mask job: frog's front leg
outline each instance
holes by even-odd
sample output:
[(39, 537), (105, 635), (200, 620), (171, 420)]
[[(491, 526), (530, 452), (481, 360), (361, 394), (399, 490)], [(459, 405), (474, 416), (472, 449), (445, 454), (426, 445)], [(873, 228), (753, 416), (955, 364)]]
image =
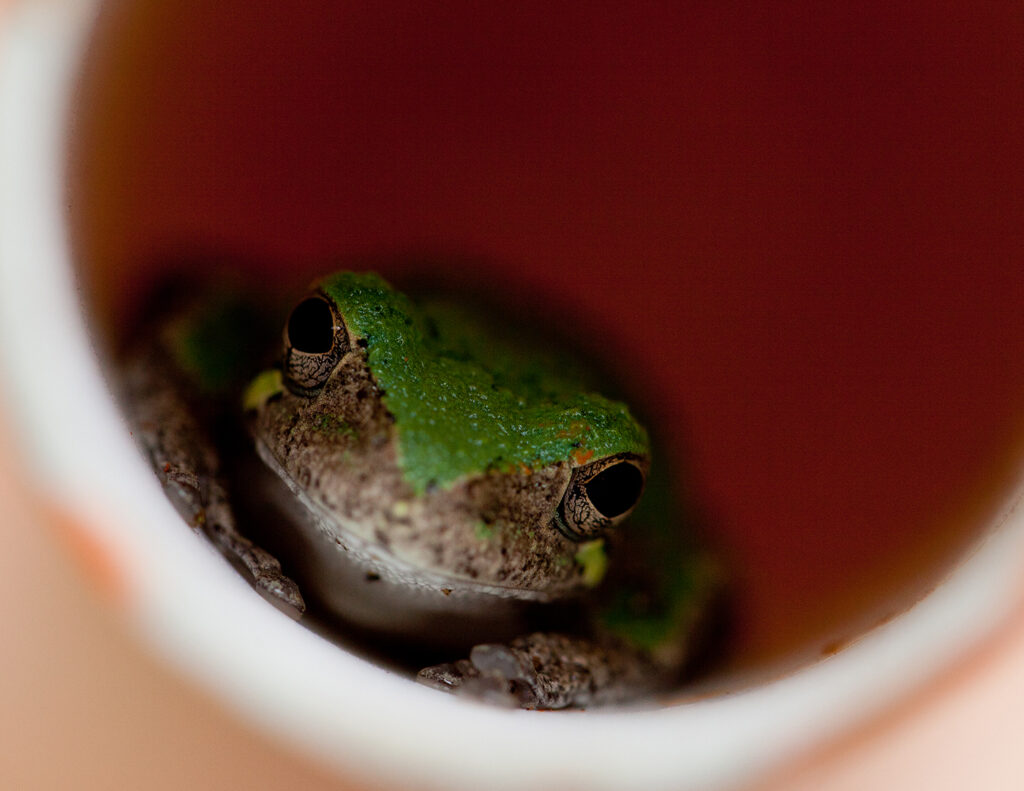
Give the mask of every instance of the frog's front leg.
[(592, 621), (586, 634), (570, 635), (557, 632), (537, 632), (513, 639), (507, 644), (475, 645), (467, 659), (423, 669), (417, 679), (428, 686), (462, 695), (529, 709), (581, 708), (637, 701), (673, 687), (702, 657), (702, 653), (716, 650), (723, 619), (728, 613), (721, 567), (713, 557), (696, 549), (675, 548), (669, 574), (651, 564), (636, 575), (627, 560), (615, 570), (611, 588), (589, 612)]
[(301, 615), (305, 609), (305, 604), (297, 584), (284, 574), (277, 558), (245, 537), (236, 529), (234, 515), (229, 505), (225, 490), (219, 479), (215, 479), (208, 485), (209, 495), (203, 511), (205, 517), (200, 524), (201, 529), (228, 559), (240, 565), (251, 578), (255, 586), (275, 604), (294, 617)]
[(129, 362), (125, 372), (127, 414), (134, 425), (136, 437), (148, 455), (152, 465), (170, 501), (186, 522), (196, 529), (202, 530), (227, 558), (249, 576), (258, 590), (287, 613), (296, 618), (306, 606), (296, 583), (284, 574), (276, 558), (239, 533), (226, 488), (221, 478), (219, 454), (199, 419), (188, 397), (183, 394), (174, 371), (168, 368), (165, 358), (156, 348), (137, 353)]
[(435, 688), (499, 704), (530, 709), (581, 708), (636, 700), (665, 687), (673, 674), (624, 642), (611, 638), (598, 639), (552, 632), (537, 632), (514, 639), (507, 644), (482, 644), (473, 648), (468, 659), (422, 669), (418, 675), (419, 682)]

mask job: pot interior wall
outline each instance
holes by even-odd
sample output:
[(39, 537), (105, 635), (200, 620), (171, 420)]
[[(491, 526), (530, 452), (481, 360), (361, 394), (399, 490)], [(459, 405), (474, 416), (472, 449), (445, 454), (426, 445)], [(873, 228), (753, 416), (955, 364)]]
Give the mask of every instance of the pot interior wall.
[(70, 204), (79, 274), (100, 335), (116, 340), (158, 270), (198, 253), (245, 268), (249, 277), (298, 289), (332, 261), (370, 256), (386, 275), (398, 278), (428, 257), (432, 277), (500, 284), (522, 302), (543, 304), (621, 370), (647, 403), (653, 429), (685, 466), (735, 569), (737, 620), (731, 655), (737, 668), (834, 649), (843, 638), (905, 606), (936, 580), (985, 522), (1021, 458), (1024, 396), (1024, 286), (1021, 276), (1024, 122), (1019, 47), (1024, 19), (1009, 7), (940, 12), (910, 5), (842, 9), (811, 3), (782, 8), (725, 3), (586, 5), (444, 3), (439, 5), (177, 0), (167, 4), (109, 3), (101, 17), (74, 117)]

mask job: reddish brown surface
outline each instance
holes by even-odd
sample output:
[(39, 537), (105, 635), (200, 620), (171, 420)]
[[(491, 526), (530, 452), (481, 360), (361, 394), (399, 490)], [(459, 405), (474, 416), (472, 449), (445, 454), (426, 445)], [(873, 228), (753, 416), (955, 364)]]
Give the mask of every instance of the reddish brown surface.
[[(683, 13), (625, 3), (619, 11), (559, 10), (541, 2), (498, 13), (490, 4), (448, 3), (434, 9), (329, 3), (180, 2), (166, 10), (111, 15), (77, 126), (81, 164), (74, 206), (86, 280), (113, 325), (142, 279), (125, 275), (172, 245), (221, 245), (266, 257), (260, 276), (303, 280), (330, 256), (422, 249), (485, 255), (488, 277), (512, 281), (537, 299), (569, 306), (586, 334), (607, 339), (607, 352), (625, 357), (658, 414), (655, 429), (675, 447), (688, 442), (697, 482), (737, 563), (742, 655), (770, 656), (855, 613), (875, 609), (919, 571), (936, 568), (971, 532), (1019, 443), (1024, 392), (1024, 54), (1024, 19), (1016, 5), (789, 4), (694, 3)], [(476, 265), (450, 263), (451, 275)]]

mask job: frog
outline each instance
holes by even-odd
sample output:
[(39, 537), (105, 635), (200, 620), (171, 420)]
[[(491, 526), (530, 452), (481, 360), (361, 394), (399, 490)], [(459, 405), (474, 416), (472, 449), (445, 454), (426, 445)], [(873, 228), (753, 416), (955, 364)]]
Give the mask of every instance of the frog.
[[(266, 599), (298, 621), (308, 618), (307, 601), (338, 630), (430, 659), (412, 668), (419, 683), (454, 695), (517, 708), (551, 710), (634, 704), (673, 690), (705, 648), (725, 586), (721, 561), (702, 543), (693, 509), (673, 507), (670, 477), (656, 475), (650, 434), (624, 401), (606, 395), (608, 378), (538, 335), (450, 296), (405, 294), (376, 273), (345, 269), (319, 277), (282, 318), (232, 289), (187, 288), (185, 298), (163, 299), (163, 312), (137, 333), (122, 366), (123, 400), (134, 435), (176, 509), (195, 530), (205, 535)], [(270, 527), (254, 539), (245, 515), (259, 512)]]

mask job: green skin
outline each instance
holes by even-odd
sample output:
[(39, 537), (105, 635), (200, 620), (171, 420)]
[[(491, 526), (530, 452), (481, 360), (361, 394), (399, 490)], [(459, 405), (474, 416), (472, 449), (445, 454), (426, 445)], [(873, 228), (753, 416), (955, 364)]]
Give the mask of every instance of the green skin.
[(352, 332), (366, 340), (368, 366), (385, 393), (383, 401), (396, 420), (400, 445), (400, 462), (406, 478), (420, 494), (430, 485), (448, 486), (458, 478), (501, 467), (537, 467), (585, 455), (599, 457), (629, 452), (647, 456), (649, 449), (646, 431), (633, 419), (625, 405), (584, 390), (580, 377), (492, 337), (469, 316), (438, 306), (419, 310), (405, 295), (393, 290), (379, 275), (342, 272), (324, 279), (318, 286), (332, 299)]
[[(381, 512), (424, 525), (443, 508), (468, 509), (464, 493), (471, 482), (550, 481), (557, 491), (544, 494), (550, 511), (579, 475), (624, 458), (647, 474), (650, 452), (648, 435), (624, 404), (594, 392), (597, 379), (571, 356), (524, 341), (513, 329), (493, 326), (463, 306), (438, 301), (415, 303), (375, 274), (340, 272), (318, 281), (311, 292), (331, 305), (343, 340), (351, 345), (344, 359), (365, 366), (379, 393), (380, 413), (387, 416), (398, 482), (383, 488)], [(577, 635), (531, 633), (506, 645), (476, 645), (469, 661), (424, 669), (419, 680), (439, 688), (529, 708), (575, 707), (630, 700), (673, 684), (693, 649), (694, 636), (719, 586), (718, 566), (695, 543), (656, 466), (641, 504), (581, 535), (572, 535), (553, 513), (534, 524), (510, 525), (486, 517), (468, 518), (463, 532), (444, 511), (447, 540), (490, 549), (527, 564), (544, 552), (555, 558), (500, 595), (546, 601), (590, 599), (587, 622)], [(323, 399), (332, 386), (318, 381), (311, 392), (290, 383), (287, 364), (263, 371), (241, 388), (242, 374), (255, 370), (264, 353), (253, 345), (256, 314), (249, 303), (221, 293), (168, 322), (161, 334), (175, 366), (194, 390), (210, 401), (242, 391), (251, 431), (270, 456), (281, 460), (280, 476), (297, 478), (280, 446), (283, 425), (310, 425), (305, 435), (357, 459), (361, 428), (343, 410), (326, 412)], [(399, 559), (406, 575), (418, 567), (446, 593), (461, 583), (474, 597), (480, 580), (460, 579), (449, 559), (420, 562), (415, 546)], [(396, 530), (380, 515), (355, 528), (368, 536)], [(156, 467), (167, 468), (162, 447), (149, 448)], [(297, 491), (317, 511), (318, 491)], [(166, 424), (167, 418), (140, 407), (138, 414)], [(270, 569), (280, 591), (271, 560), (248, 564)], [(388, 541), (390, 551), (402, 556), (403, 545)]]

